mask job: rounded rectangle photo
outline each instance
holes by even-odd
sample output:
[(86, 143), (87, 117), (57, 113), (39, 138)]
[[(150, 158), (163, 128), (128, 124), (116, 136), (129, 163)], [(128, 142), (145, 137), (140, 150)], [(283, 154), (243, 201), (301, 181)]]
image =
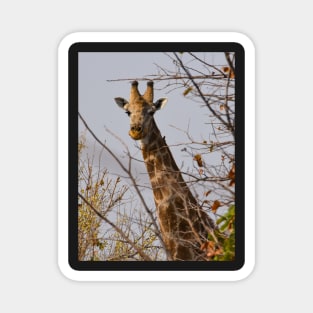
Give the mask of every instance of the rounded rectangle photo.
[(249, 38), (239, 33), (73, 33), (64, 38), (59, 46), (58, 67), (59, 98), (58, 109), (58, 258), (60, 270), (68, 278), (80, 281), (231, 281), (244, 279), (252, 272), (255, 260), (255, 151), (254, 46)]

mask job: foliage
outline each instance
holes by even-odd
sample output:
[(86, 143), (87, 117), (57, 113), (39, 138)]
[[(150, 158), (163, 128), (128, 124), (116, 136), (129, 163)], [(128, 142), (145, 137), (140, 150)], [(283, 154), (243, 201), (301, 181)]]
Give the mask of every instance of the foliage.
[[(78, 256), (80, 261), (129, 260), (146, 260), (157, 259), (158, 255), (162, 255), (157, 237), (151, 228), (151, 223), (143, 213), (139, 213), (135, 216), (129, 213), (128, 206), (133, 202), (130, 197), (129, 188), (121, 183), (120, 177), (112, 178), (108, 171), (100, 166), (101, 162), (101, 153), (99, 157), (98, 165), (94, 165), (94, 151), (91, 159), (86, 152), (90, 149), (86, 144), (86, 137), (81, 135), (78, 147), (79, 157), (79, 189), (78, 222)], [(135, 214), (136, 208), (131, 211)]]
[(221, 255), (215, 255), (214, 260), (218, 261), (222, 260), (223, 261), (233, 261), (235, 258), (235, 205), (231, 205), (228, 209), (228, 211), (217, 220), (217, 224), (219, 227), (220, 231), (224, 233), (227, 236), (221, 237), (220, 243), (222, 247), (222, 251), (223, 251)]
[[(85, 158), (87, 159), (82, 158), (82, 155), (86, 148), (86, 140), (85, 136), (81, 136), (78, 147), (79, 161), (79, 193), (83, 195), (86, 200), (98, 211), (103, 215), (107, 215), (113, 208), (121, 203), (124, 195), (127, 191), (127, 187), (121, 186), (119, 176), (115, 179), (109, 177), (108, 172), (104, 169), (98, 168), (96, 171), (96, 167), (93, 163), (93, 159)], [(107, 248), (109, 244), (101, 235), (101, 226), (102, 220), (92, 211), (87, 203), (79, 199), (78, 214), (78, 252), (79, 260), (102, 260), (105, 256), (105, 248)]]

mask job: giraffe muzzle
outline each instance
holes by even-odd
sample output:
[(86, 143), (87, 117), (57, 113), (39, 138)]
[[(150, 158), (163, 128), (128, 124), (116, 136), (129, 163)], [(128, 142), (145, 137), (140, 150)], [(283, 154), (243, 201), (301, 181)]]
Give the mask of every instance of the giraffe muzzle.
[(142, 127), (138, 125), (134, 125), (136, 126), (132, 126), (129, 132), (130, 137), (134, 139), (135, 140), (137, 140), (142, 139), (143, 131)]

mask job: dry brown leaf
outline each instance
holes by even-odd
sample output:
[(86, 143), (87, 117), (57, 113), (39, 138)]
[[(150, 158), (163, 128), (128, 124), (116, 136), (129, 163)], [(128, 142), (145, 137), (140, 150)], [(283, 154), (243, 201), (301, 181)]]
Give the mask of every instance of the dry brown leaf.
[(188, 87), (185, 91), (184, 89), (183, 95), (185, 96), (193, 90), (193, 88), (192, 87)]
[(229, 77), (233, 79), (234, 77), (235, 79), (235, 74), (234, 73), (230, 68), (225, 66), (226, 67), (222, 67), (222, 71), (225, 73), (229, 73)]
[(218, 246), (215, 242), (211, 241), (208, 241), (201, 244), (200, 249), (206, 253), (207, 257), (211, 258), (218, 255), (221, 255), (223, 252), (222, 248)]
[(210, 190), (206, 192), (205, 193), (206, 198), (212, 191), (213, 190)]
[(202, 158), (200, 154), (196, 154), (193, 159), (196, 161), (199, 167), (203, 167), (203, 165)]
[(231, 169), (230, 170), (228, 174), (228, 178), (230, 178), (230, 181), (229, 186), (233, 186), (235, 183), (235, 164), (233, 164)]
[(211, 209), (214, 214), (217, 210), (221, 205), (221, 204), (219, 200), (215, 200), (211, 208)]

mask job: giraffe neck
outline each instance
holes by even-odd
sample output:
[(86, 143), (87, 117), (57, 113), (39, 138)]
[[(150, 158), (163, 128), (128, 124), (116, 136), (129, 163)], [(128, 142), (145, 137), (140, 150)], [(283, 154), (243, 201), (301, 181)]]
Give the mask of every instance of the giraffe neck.
[(207, 220), (204, 214), (199, 207), (196, 200), (185, 182), (175, 162), (171, 152), (154, 121), (153, 122), (148, 137), (143, 140), (141, 145), (143, 156), (152, 186), (161, 233), (166, 247), (173, 260), (193, 260), (198, 259), (202, 252), (197, 250), (196, 246), (200, 247), (201, 243), (206, 239), (207, 233), (203, 226), (201, 221)]
[[(184, 180), (168, 146), (165, 141), (165, 137), (162, 136), (154, 120), (153, 121), (148, 136), (143, 140), (141, 142), (141, 147), (144, 161), (146, 165), (148, 173), (154, 193), (156, 205), (164, 198), (158, 193), (162, 192), (166, 194), (176, 193), (179, 191), (190, 191)], [(171, 187), (173, 183), (178, 185), (176, 190)], [(190, 192), (191, 198), (192, 196)]]

